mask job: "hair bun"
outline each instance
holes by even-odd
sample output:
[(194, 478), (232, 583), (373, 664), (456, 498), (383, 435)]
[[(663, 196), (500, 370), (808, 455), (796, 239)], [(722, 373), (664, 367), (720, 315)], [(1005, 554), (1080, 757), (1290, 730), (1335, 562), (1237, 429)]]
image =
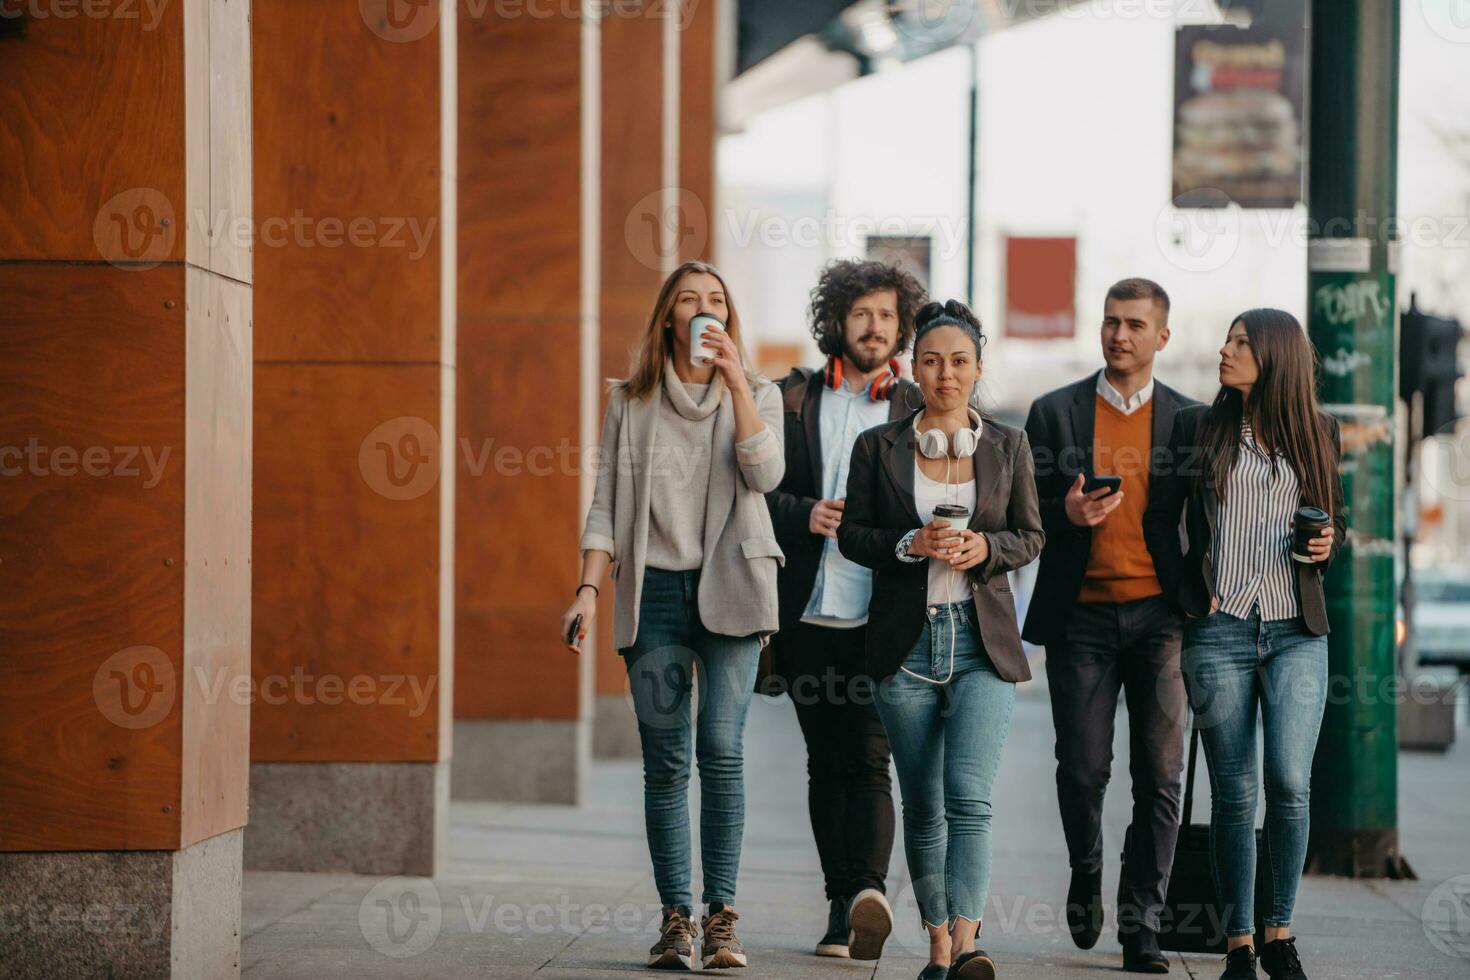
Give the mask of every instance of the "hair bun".
[(921, 328), (929, 322), (947, 314), (946, 304), (935, 301), (931, 301), (923, 306), (915, 315), (915, 328)]

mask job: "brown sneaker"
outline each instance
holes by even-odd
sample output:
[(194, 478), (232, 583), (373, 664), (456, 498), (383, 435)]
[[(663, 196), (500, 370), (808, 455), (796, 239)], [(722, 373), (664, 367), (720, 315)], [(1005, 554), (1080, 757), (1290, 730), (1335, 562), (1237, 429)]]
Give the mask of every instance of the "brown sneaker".
[(702, 963), (704, 969), (741, 968), (748, 966), (747, 958), (742, 945), (735, 935), (734, 924), (739, 915), (729, 906), (722, 906), (720, 910), (703, 918), (701, 923), (703, 932)]
[(654, 969), (675, 969), (692, 970), (692, 949), (694, 938), (694, 924), (692, 918), (684, 914), (680, 908), (676, 907), (665, 912), (659, 941), (650, 948), (648, 966)]

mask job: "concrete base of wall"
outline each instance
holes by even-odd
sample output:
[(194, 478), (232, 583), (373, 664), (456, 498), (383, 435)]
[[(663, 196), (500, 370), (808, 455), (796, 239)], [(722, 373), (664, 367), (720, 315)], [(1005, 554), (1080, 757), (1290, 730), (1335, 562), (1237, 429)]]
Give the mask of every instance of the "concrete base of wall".
[(454, 722), (451, 794), (454, 799), (576, 804), (582, 800), (582, 783), (591, 761), (591, 723), (585, 720), (567, 721), (533, 719), (527, 720), (461, 720)]
[(311, 871), (346, 871), (360, 874), (433, 876), (443, 871), (447, 853), (449, 762), (375, 763), (252, 763), (250, 770), (250, 818), (245, 830), (244, 863), (251, 870)]
[(593, 734), (593, 757), (599, 759), (636, 759), (641, 757), (641, 747), (636, 716), (631, 705), (623, 694), (598, 694), (594, 703)]
[(176, 851), (40, 852), (0, 853), (0, 972), (7, 978), (47, 980), (99, 977), (231, 980), (240, 976), (240, 949), (243, 831), (236, 829)]

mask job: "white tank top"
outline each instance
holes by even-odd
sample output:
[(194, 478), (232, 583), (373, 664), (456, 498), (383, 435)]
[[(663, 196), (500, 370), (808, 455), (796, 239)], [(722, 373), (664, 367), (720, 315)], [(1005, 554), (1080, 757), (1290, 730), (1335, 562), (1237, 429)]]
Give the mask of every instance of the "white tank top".
[[(973, 479), (962, 483), (948, 484), (933, 480), (922, 471), (916, 458), (913, 464), (915, 473), (915, 509), (924, 525), (933, 520), (935, 508), (942, 504), (958, 504), (973, 513), (976, 501), (975, 483)], [(928, 562), (928, 584), (927, 603), (932, 606), (951, 602), (974, 601), (966, 572), (953, 570), (946, 559), (930, 558)]]

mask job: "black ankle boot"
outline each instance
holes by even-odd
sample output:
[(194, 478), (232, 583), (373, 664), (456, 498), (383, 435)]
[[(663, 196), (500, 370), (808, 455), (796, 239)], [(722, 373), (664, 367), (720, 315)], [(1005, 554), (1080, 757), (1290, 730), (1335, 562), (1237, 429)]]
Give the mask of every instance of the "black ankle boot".
[(1229, 952), (1225, 958), (1226, 969), (1221, 975), (1220, 980), (1256, 980), (1257, 974), (1255, 969), (1256, 957), (1254, 949), (1249, 946), (1241, 946)]
[(829, 917), (826, 932), (816, 946), (815, 955), (820, 956), (845, 958), (849, 956), (849, 939), (848, 900), (843, 898), (835, 898), (830, 901)]
[(1090, 873), (1073, 871), (1066, 906), (1066, 919), (1074, 942), (1081, 949), (1090, 949), (1098, 942), (1103, 926), (1104, 911), (1101, 892), (1102, 876), (1101, 872)]
[(1294, 936), (1269, 942), (1263, 946), (1260, 956), (1260, 962), (1267, 975), (1274, 980), (1308, 980), (1296, 950)]
[(1122, 936), (1123, 956), (1123, 969), (1129, 972), (1159, 974), (1168, 973), (1170, 968), (1168, 959), (1159, 947), (1156, 932), (1142, 925), (1137, 925), (1133, 931)]

